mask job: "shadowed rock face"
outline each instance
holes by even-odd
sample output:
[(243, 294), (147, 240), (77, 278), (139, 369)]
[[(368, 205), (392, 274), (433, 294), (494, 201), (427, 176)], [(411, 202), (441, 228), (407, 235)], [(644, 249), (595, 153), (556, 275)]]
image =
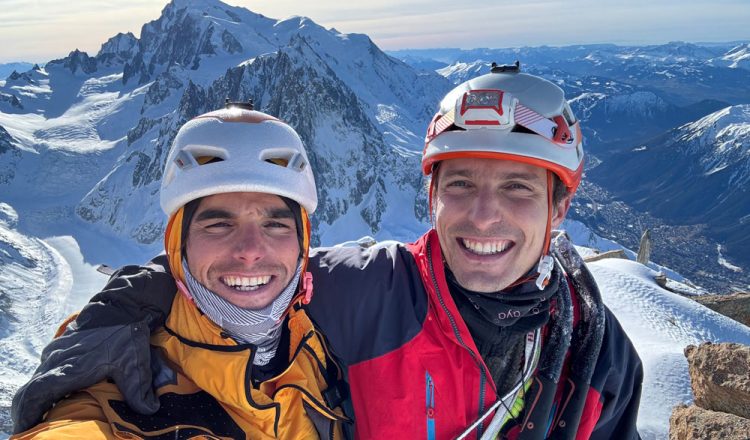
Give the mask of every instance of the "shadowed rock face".
[(670, 431), (669, 440), (699, 440), (704, 439), (741, 440), (747, 440), (750, 432), (750, 420), (735, 415), (703, 409), (694, 405), (690, 406), (681, 405), (675, 409), (670, 419)]
[(697, 296), (692, 299), (707, 307), (747, 326), (750, 326), (750, 293), (738, 293), (729, 295), (711, 295)]

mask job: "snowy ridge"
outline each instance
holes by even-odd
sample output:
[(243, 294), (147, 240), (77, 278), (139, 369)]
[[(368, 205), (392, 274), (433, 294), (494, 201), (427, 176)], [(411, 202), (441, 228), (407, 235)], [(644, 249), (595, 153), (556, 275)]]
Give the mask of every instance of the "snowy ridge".
[(696, 158), (704, 168), (706, 176), (730, 168), (733, 174), (728, 180), (729, 185), (735, 187), (742, 187), (750, 181), (750, 104), (728, 107), (680, 128), (675, 135), (675, 141), (681, 153)]
[(454, 84), (459, 84), (467, 80), (490, 72), (491, 62), (487, 62), (483, 60), (479, 60), (472, 62), (463, 62), (459, 61), (445, 67), (436, 70), (437, 73), (449, 79)]
[(724, 55), (717, 59), (713, 60), (717, 65), (725, 65), (731, 68), (739, 68), (750, 69), (750, 43), (746, 43), (737, 46), (731, 49)]

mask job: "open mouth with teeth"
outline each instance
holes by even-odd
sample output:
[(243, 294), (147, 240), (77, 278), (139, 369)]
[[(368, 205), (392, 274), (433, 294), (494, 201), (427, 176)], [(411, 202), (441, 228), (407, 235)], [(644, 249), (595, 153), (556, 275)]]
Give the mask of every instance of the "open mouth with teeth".
[(481, 242), (463, 238), (459, 240), (464, 249), (474, 254), (483, 256), (500, 254), (511, 248), (514, 245), (512, 241), (506, 240), (487, 241)]
[(271, 274), (262, 276), (245, 277), (235, 276), (226, 276), (221, 279), (225, 285), (235, 290), (244, 292), (256, 290), (269, 283), (272, 278)]

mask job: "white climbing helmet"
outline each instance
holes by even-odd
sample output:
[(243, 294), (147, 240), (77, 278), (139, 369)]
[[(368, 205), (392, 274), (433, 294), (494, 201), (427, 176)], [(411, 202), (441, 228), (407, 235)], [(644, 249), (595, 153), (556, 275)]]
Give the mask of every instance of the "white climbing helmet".
[(207, 113), (194, 118), (181, 127), (173, 143), (167, 159), (161, 184), (160, 204), (164, 212), (170, 216), (190, 201), (210, 195), (233, 192), (256, 192), (274, 194), (294, 200), (310, 214), (315, 211), (317, 204), (316, 185), (307, 154), (300, 138), (292, 128), (272, 116), (253, 110), (251, 104), (238, 104), (228, 103), (227, 108)]

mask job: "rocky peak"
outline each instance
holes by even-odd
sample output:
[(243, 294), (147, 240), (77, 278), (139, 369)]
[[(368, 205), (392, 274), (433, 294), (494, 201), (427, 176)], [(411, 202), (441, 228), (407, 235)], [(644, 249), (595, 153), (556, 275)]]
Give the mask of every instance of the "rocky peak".
[[(14, 113), (18, 111), (23, 110), (24, 108), (19, 99), (15, 95), (7, 93), (0, 92), (0, 109), (7, 113)], [(0, 144), (0, 152), (2, 151), (2, 147)]]
[(96, 57), (99, 64), (106, 65), (123, 64), (133, 58), (138, 49), (138, 40), (131, 32), (125, 34), (119, 33), (110, 39), (102, 45), (100, 50)]
[[(249, 57), (274, 50), (278, 45), (272, 41), (274, 36), (269, 35), (275, 21), (241, 8), (229, 6), (217, 0), (174, 0), (165, 6), (159, 18), (146, 24), (142, 28), (137, 52), (125, 67), (123, 81), (127, 83), (132, 78), (138, 78), (139, 84), (144, 84), (170, 66), (178, 65), (191, 70), (197, 70), (204, 58), (223, 55), (227, 56), (244, 54)], [(227, 61), (227, 68), (238, 63), (234, 61)]]
[(91, 57), (85, 52), (75, 49), (66, 58), (50, 61), (47, 66), (59, 66), (70, 71), (73, 75), (89, 75), (97, 71), (97, 66), (96, 59)]
[(4, 127), (0, 126), (0, 154), (3, 154), (10, 150), (14, 148), (14, 140)]
[(13, 70), (10, 75), (6, 78), (7, 81), (18, 82), (33, 83), (33, 79), (32, 78), (28, 73), (29, 72), (20, 73), (15, 70)]
[(4, 127), (0, 126), (0, 185), (9, 184), (15, 177), (16, 172), (15, 168), (21, 156), (19, 149), (17, 148), (16, 141), (7, 131)]

